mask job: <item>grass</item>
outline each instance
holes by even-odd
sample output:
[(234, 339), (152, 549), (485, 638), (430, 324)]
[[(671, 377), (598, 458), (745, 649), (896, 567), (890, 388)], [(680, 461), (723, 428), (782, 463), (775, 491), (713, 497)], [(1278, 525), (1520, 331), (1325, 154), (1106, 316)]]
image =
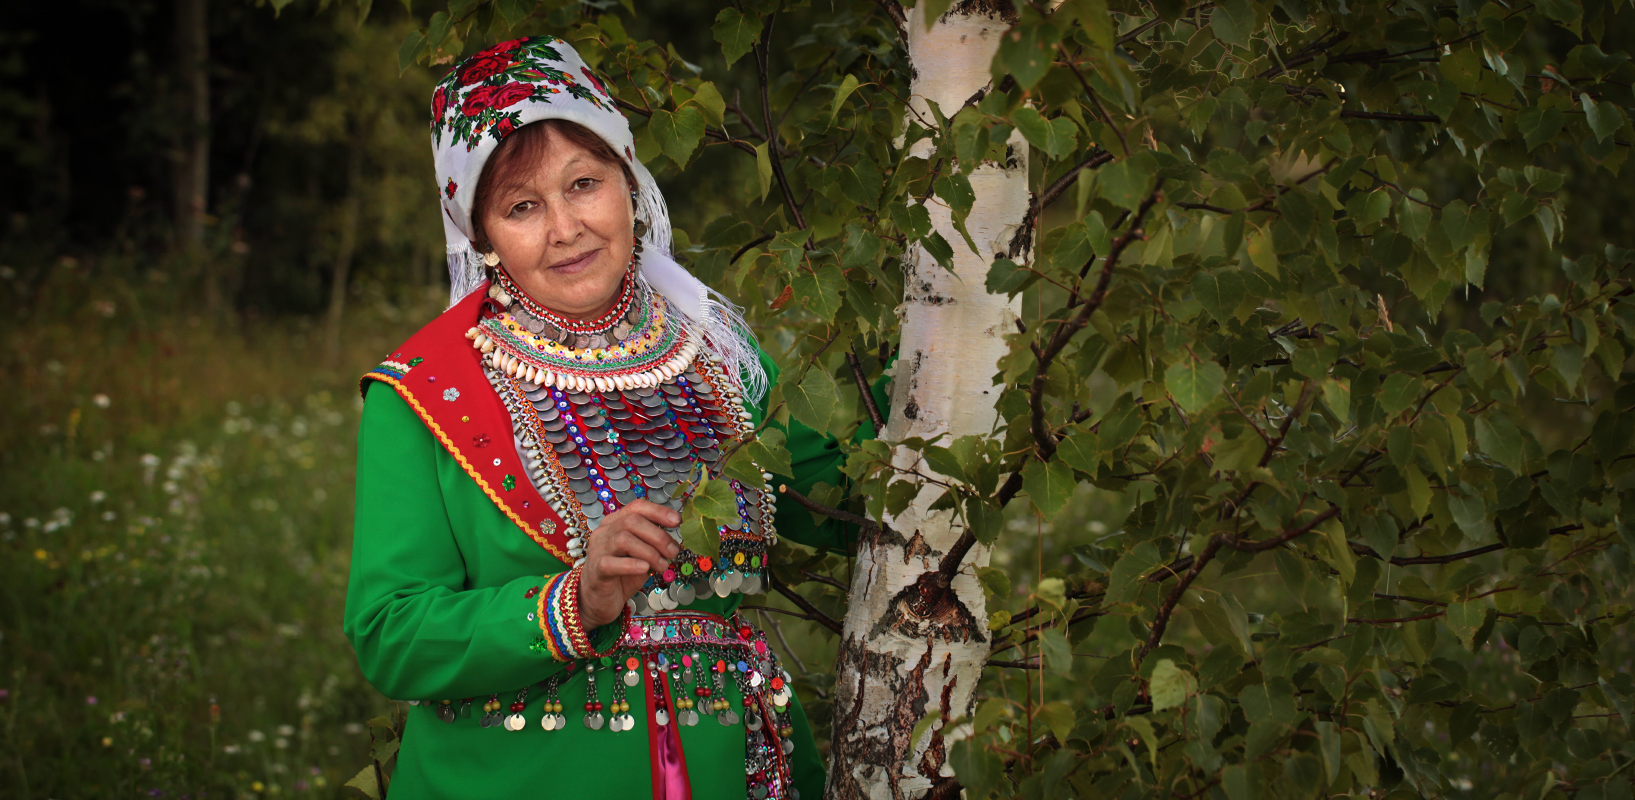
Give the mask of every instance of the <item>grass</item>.
[(327, 358), (320, 329), (301, 321), (250, 322), (215, 318), (164, 304), (162, 290), (67, 263), (39, 287), (0, 280), (5, 391), (0, 392), (0, 551), (0, 795), (16, 798), (124, 797), (357, 796), (343, 785), (368, 759), (368, 735), (361, 724), (388, 704), (362, 680), (340, 628), (348, 566), (359, 375), (441, 307), (429, 296), (411, 310), (375, 303), (352, 319), (339, 355)]

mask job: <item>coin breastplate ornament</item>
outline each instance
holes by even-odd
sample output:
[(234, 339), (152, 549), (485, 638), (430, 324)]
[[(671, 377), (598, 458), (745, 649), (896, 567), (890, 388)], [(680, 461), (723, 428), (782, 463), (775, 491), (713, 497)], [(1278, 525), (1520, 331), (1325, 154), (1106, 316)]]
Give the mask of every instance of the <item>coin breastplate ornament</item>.
[[(536, 488), (567, 525), (569, 557), (582, 561), (588, 536), (606, 517), (638, 498), (679, 510), (689, 490), (705, 475), (716, 477), (728, 447), (752, 430), (740, 383), (713, 362), (659, 294), (636, 286), (634, 300), (620, 322), (588, 335), (562, 329), (529, 313), (529, 307), (495, 284), (492, 310), (466, 334), (485, 355), (485, 372), (510, 413), (517, 444)], [(775, 541), (773, 498), (767, 493), (731, 480), (739, 514), (738, 525), (720, 527), (720, 552), (712, 557), (683, 549), (662, 574), (653, 576), (633, 600), (636, 614), (673, 610), (709, 594), (758, 593), (765, 588), (768, 549)]]

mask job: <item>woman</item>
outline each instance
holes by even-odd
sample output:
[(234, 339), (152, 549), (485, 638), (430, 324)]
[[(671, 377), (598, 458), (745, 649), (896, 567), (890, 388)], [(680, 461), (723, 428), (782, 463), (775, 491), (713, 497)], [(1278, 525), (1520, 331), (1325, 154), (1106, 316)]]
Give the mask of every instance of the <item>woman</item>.
[[(363, 378), (355, 540), (345, 625), (366, 678), (383, 693), (413, 703), (390, 792), (393, 797), (820, 798), (823, 773), (804, 714), (763, 635), (735, 613), (741, 594), (761, 591), (775, 530), (815, 546), (843, 548), (842, 530), (814, 525), (806, 511), (776, 509), (772, 496), (734, 482), (741, 524), (721, 529), (721, 553), (710, 558), (679, 547), (680, 509), (689, 485), (724, 461), (733, 443), (759, 425), (771, 365), (731, 307), (670, 259), (668, 217), (658, 187), (635, 155), (630, 129), (604, 84), (564, 41), (541, 37), (501, 43), (457, 65), (435, 89), (432, 140), (451, 262), (452, 306)], [(802, 488), (840, 481), (835, 443), (795, 424), (788, 433), (795, 475), (776, 479)]]

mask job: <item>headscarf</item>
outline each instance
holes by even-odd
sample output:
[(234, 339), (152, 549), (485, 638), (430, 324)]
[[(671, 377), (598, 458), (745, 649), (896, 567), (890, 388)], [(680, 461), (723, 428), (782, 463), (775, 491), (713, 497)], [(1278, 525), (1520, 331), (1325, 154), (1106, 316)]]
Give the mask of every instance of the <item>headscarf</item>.
[(768, 385), (755, 342), (737, 307), (679, 265), (671, 253), (671, 226), (665, 200), (651, 173), (636, 156), (630, 127), (607, 85), (567, 42), (551, 36), (537, 36), (501, 42), (460, 62), (437, 84), (432, 101), (432, 143), (444, 223), (451, 284), (450, 306), (480, 287), (488, 275), (482, 256), (472, 243), (475, 194), (483, 166), (507, 135), (530, 123), (556, 118), (580, 124), (604, 139), (622, 158), (636, 182), (636, 215), (644, 244), (639, 256), (637, 278), (649, 289), (662, 294), (690, 327), (702, 335), (705, 351), (732, 373), (742, 375), (749, 400), (763, 397)]

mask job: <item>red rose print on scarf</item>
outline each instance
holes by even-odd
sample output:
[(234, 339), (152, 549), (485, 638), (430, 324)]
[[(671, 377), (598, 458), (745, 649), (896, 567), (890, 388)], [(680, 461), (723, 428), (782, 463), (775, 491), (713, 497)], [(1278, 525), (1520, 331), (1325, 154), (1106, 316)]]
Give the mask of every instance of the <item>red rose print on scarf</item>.
[(607, 88), (600, 79), (586, 68), (581, 67), (581, 72), (601, 94), (611, 99), (611, 94)]
[(435, 91), (432, 103), (433, 124), (437, 124), (442, 119), (447, 109), (447, 93), (444, 88), (440, 87)]
[(534, 85), (519, 83), (512, 83), (499, 86), (485, 86), (472, 90), (466, 97), (462, 106), (462, 113), (468, 117), (480, 116), (485, 110), (506, 108), (532, 96), (535, 91)]
[(459, 188), (453, 179), (449, 177), (444, 192), (449, 199), (452, 199)]
[(514, 131), (514, 123), (510, 117), (503, 117), (496, 122), (494, 129), (494, 134), (497, 139), (503, 139)]

